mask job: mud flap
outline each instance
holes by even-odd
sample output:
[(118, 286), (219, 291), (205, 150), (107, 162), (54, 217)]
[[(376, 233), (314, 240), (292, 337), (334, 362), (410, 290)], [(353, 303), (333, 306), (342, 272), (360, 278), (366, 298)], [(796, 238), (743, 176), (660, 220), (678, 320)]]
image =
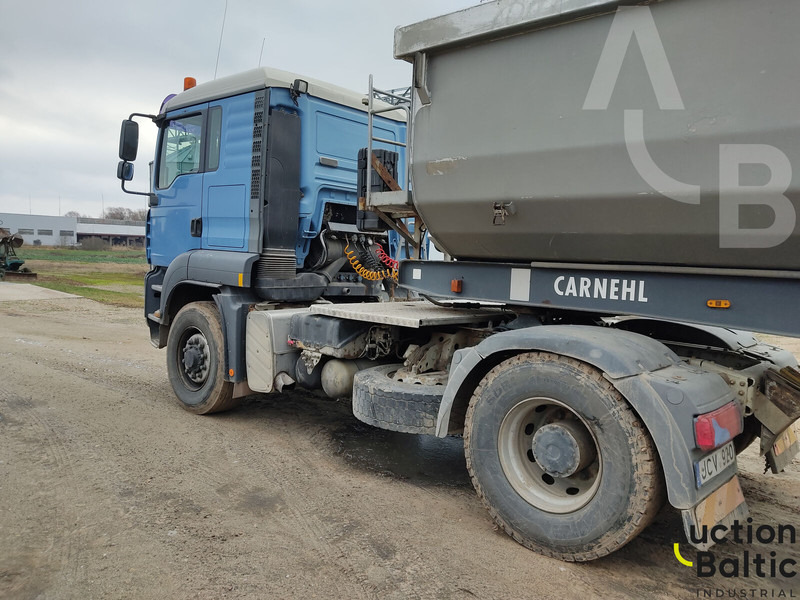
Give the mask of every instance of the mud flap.
[(778, 371), (770, 369), (765, 374), (765, 393), (756, 398), (754, 409), (755, 416), (761, 424), (761, 454), (766, 456), (767, 463), (773, 472), (777, 474), (790, 464), (800, 450), (793, 424), (800, 418), (800, 372), (790, 367), (786, 367)]
[(710, 532), (716, 526), (722, 526), (726, 528), (717, 530), (728, 532), (735, 521), (743, 522), (748, 516), (749, 511), (742, 492), (738, 477), (734, 476), (691, 509), (681, 511), (687, 540), (691, 545), (702, 551), (707, 550), (716, 543)]

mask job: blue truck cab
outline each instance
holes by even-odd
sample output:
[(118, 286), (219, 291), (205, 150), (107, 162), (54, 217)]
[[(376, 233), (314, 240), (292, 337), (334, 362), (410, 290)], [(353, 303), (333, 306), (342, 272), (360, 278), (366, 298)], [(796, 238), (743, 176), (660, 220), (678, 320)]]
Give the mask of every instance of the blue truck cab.
[[(145, 310), (155, 346), (164, 347), (170, 321), (184, 304), (220, 295), (239, 299), (221, 307), (226, 328), (233, 308), (255, 301), (310, 302), (320, 297), (362, 299), (378, 297), (384, 289), (380, 275), (389, 271), (379, 257), (394, 255), (386, 228), (358, 229), (358, 153), (368, 138), (368, 118), (362, 94), (272, 68), (260, 68), (194, 86), (165, 100), (158, 115), (153, 118), (160, 129), (153, 166), (146, 237), (147, 262), (152, 266), (145, 283)], [(406, 141), (406, 115), (398, 109), (374, 118), (373, 136), (402, 144)], [(406, 169), (403, 147), (379, 142), (375, 148), (397, 152), (392, 174), (401, 181)]]
[[(263, 68), (202, 84), (166, 100), (159, 115), (160, 131), (152, 188), (158, 200), (151, 209), (147, 250), (150, 264), (167, 267), (179, 254), (193, 249), (264, 254), (273, 260), (269, 272), (285, 274), (303, 271), (313, 240), (319, 237), (330, 217), (346, 223), (346, 214), (354, 214), (357, 203), (356, 182), (358, 149), (365, 145), (367, 137), (367, 119), (361, 95), (325, 83), (302, 79), (287, 72)], [(378, 134), (386, 139), (403, 142), (407, 131), (400, 112), (393, 118), (379, 119)], [(306, 93), (295, 92), (295, 85), (305, 87)], [(400, 170), (405, 167), (400, 156)]]

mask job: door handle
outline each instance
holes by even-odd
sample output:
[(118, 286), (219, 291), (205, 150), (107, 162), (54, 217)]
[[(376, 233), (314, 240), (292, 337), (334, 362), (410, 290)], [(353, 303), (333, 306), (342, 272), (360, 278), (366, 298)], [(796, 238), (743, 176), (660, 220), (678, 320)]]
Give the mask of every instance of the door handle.
[(202, 218), (191, 219), (190, 226), (190, 232), (192, 237), (202, 237)]

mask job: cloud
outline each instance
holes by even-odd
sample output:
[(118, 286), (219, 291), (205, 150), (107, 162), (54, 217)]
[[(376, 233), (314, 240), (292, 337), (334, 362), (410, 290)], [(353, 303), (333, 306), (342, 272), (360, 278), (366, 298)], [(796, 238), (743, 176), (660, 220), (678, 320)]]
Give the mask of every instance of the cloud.
[[(191, 75), (203, 82), (214, 78), (225, 0), (194, 0), (111, 2), (105, 0), (16, 2), (4, 1), (0, 23), (0, 212), (37, 212), (55, 214), (69, 210), (99, 216), (102, 204), (135, 208), (142, 206), (143, 198), (123, 194), (115, 177), (120, 121), (133, 112), (156, 112), (165, 96), (180, 90), (184, 76)], [(410, 67), (392, 58), (393, 28), (474, 4), (478, 0), (409, 0), (397, 6), (361, 0), (334, 2), (327, 0), (229, 0), (217, 76), (229, 75), (259, 65), (272, 66), (364, 92), (370, 72), (375, 74), (378, 87), (398, 87), (409, 83)], [(136, 186), (142, 187), (154, 138), (154, 128), (142, 127)]]

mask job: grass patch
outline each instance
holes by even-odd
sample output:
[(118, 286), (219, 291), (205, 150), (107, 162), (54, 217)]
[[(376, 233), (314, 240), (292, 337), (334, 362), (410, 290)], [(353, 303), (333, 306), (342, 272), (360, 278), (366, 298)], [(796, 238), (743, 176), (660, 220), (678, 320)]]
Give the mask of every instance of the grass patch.
[(25, 246), (18, 254), (26, 262), (25, 266), (38, 274), (37, 280), (30, 282), (42, 287), (85, 297), (103, 303), (121, 307), (144, 308), (144, 276), (148, 269), (144, 250), (89, 250), (58, 248), (33, 248)]
[[(58, 270), (38, 269), (38, 277), (35, 283), (40, 286), (55, 290), (78, 295), (104, 303), (118, 306), (144, 308), (144, 285), (142, 273), (119, 272), (112, 271), (92, 272), (83, 272), (68, 268), (71, 263), (60, 263)], [(42, 264), (56, 264), (54, 263), (38, 263)]]
[[(80, 273), (64, 274), (63, 280), (69, 279), (74, 285), (98, 287), (109, 286), (134, 286), (143, 287), (143, 275), (132, 273), (98, 272), (99, 273)], [(42, 275), (56, 280), (62, 279), (59, 274), (49, 273), (45, 271)]]
[(17, 251), (17, 255), (24, 260), (89, 263), (134, 264), (140, 263), (146, 265), (146, 258), (145, 251), (141, 249), (101, 250), (88, 250), (65, 248), (42, 248), (25, 245)]
[(134, 308), (144, 308), (143, 294), (128, 292), (122, 292), (97, 288), (89, 286), (72, 283), (68, 281), (48, 280), (44, 280), (40, 277), (34, 284), (46, 288), (77, 295), (103, 303), (115, 306)]

